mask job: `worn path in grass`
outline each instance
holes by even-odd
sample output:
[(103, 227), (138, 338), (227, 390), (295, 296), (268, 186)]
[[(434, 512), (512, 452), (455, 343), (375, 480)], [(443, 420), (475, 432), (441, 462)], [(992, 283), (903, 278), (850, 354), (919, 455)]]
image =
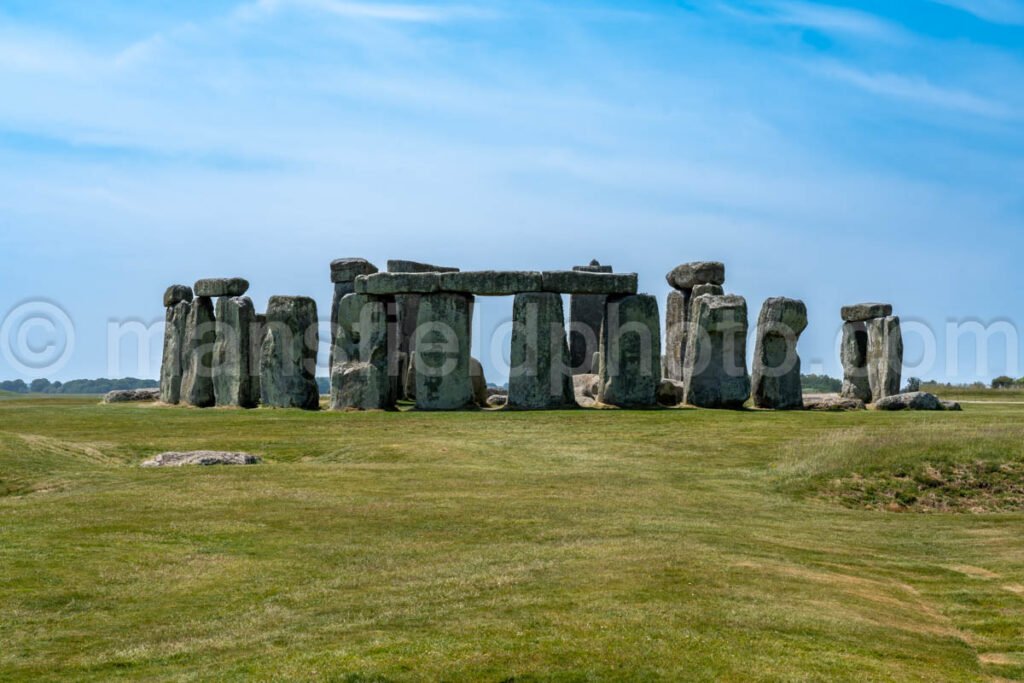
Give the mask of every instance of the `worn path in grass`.
[[(817, 493), (833, 477), (910, 458), (1022, 458), (1024, 406), (971, 406), (960, 414), (819, 414), (680, 410), (438, 414), (344, 414), (95, 405), (95, 399), (49, 399), (0, 402), (0, 679), (196, 679), (459, 680), (704, 679), (991, 680), (1024, 676), (1024, 514), (900, 514), (842, 507)], [(140, 469), (139, 462), (163, 450), (207, 448), (258, 452), (268, 463), (251, 467)]]

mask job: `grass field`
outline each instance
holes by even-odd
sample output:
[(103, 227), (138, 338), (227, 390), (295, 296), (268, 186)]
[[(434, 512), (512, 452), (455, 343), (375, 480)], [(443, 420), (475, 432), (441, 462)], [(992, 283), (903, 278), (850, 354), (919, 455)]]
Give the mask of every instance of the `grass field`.
[[(19, 398), (0, 402), (0, 679), (112, 679), (491, 680), (998, 680), (1024, 677), (1024, 517), (1012, 478), (1024, 462), (1024, 405), (968, 405), (962, 414), (716, 412), (692, 410), (434, 414), (343, 414), (97, 405), (95, 398)], [(240, 449), (264, 455), (266, 464), (252, 467), (141, 469), (140, 461), (166, 449)], [(979, 478), (953, 477), (971, 465)]]

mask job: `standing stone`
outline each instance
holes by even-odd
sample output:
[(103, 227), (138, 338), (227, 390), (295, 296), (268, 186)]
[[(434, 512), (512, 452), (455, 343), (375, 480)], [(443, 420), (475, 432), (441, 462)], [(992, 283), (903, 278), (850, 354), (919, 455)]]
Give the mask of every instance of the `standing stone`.
[(215, 398), (213, 381), (214, 349), (216, 341), (216, 326), (213, 302), (209, 297), (199, 296), (192, 302), (187, 319), (182, 353), (183, 363), (182, 381), (180, 387), (180, 402), (197, 407), (210, 407), (215, 405)]
[(337, 341), (338, 329), (338, 307), (343, 297), (348, 294), (355, 293), (355, 277), (362, 275), (368, 275), (378, 272), (378, 268), (364, 258), (345, 258), (332, 261), (330, 265), (331, 275), (331, 281), (334, 287), (334, 291), (331, 309), (331, 345), (328, 368), (334, 368), (333, 355)]
[(255, 326), (256, 316), (254, 307), (249, 297), (220, 297), (216, 304), (216, 335), (213, 380), (216, 405), (254, 408), (260, 403), (258, 374), (253, 372), (251, 335)]
[(357, 294), (348, 294), (342, 298), (337, 311), (337, 335), (332, 353), (334, 364), (331, 369), (331, 409), (336, 410), (353, 409), (357, 410), (388, 409), (394, 406), (394, 390), (388, 371), (388, 326), (387, 299)]
[(507, 407), (514, 409), (550, 409), (576, 406), (570, 362), (570, 353), (566, 341), (562, 296), (554, 293), (524, 293), (515, 295), (513, 309), (513, 325), (511, 349), (511, 363)]
[(872, 394), (867, 371), (867, 356), (868, 340), (866, 323), (862, 321), (845, 322), (842, 329), (841, 358), (844, 374), (843, 384), (841, 394), (843, 398), (860, 400), (865, 403), (870, 403)]
[(765, 301), (758, 320), (753, 368), (752, 393), (755, 406), (767, 409), (786, 410), (803, 408), (803, 400), (801, 380), (801, 362), (797, 350), (797, 343), (808, 322), (806, 306), (802, 301), (785, 298), (771, 298)]
[(746, 300), (739, 296), (706, 294), (694, 298), (691, 307), (692, 320), (688, 337), (684, 371), (685, 401), (691, 405), (708, 408), (741, 408), (749, 397), (751, 386), (746, 364), (746, 341), (748, 326)]
[(454, 293), (424, 294), (417, 304), (418, 312), (414, 345), (415, 350), (416, 408), (423, 410), (458, 410), (473, 405), (473, 394), (470, 376), (470, 363), (472, 296)]
[(666, 346), (664, 374), (666, 379), (677, 380), (682, 380), (683, 374), (683, 359), (685, 354), (686, 330), (688, 322), (689, 292), (682, 292), (673, 290), (669, 293), (666, 308)]
[[(573, 374), (584, 374), (597, 373), (597, 368), (592, 365), (593, 355), (598, 352), (601, 327), (607, 296), (598, 294), (575, 294), (570, 297), (570, 332), (569, 336), (570, 362)], [(601, 264), (596, 260), (592, 260), (588, 266), (575, 266), (572, 271), (598, 273), (613, 273), (613, 267)]]
[(309, 297), (272, 296), (268, 306), (260, 360), (262, 402), (265, 407), (315, 409), (319, 408), (319, 391), (315, 380), (316, 358), (319, 339), (316, 303)]
[[(422, 294), (396, 294), (394, 298), (394, 305), (392, 314), (394, 335), (391, 344), (392, 353), (399, 357), (404, 356), (411, 368), (411, 354), (415, 352), (416, 337), (415, 333), (418, 317), (418, 311)], [(388, 260), (387, 265), (387, 273), (432, 273), (459, 272), (458, 268), (441, 266), (405, 260)], [(404, 392), (400, 398), (413, 399), (414, 395)]]
[(490, 396), (483, 367), (478, 359), (470, 357), (470, 376), (474, 403), (481, 407), (487, 407), (487, 400)]
[[(180, 403), (186, 332), (192, 297), (190, 288), (187, 299), (179, 298), (166, 308), (165, 327), (160, 383), (160, 401), (167, 404), (176, 404)], [(165, 303), (169, 300), (165, 296)]]
[(657, 405), (657, 391), (661, 378), (661, 335), (658, 305), (655, 297), (644, 294), (608, 297), (601, 337), (601, 386), (598, 399), (601, 403), (622, 407), (644, 407)]
[(873, 402), (900, 393), (901, 378), (904, 348), (901, 331), (900, 319), (894, 315), (870, 320), (866, 323), (867, 331), (867, 374)]

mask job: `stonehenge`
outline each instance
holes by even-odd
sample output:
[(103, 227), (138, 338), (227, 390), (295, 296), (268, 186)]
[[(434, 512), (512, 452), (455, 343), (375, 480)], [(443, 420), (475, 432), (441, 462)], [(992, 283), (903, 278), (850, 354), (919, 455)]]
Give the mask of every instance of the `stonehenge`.
[[(868, 303), (842, 307), (843, 335), (840, 358), (845, 373), (841, 394), (803, 399), (798, 342), (809, 321), (804, 302), (775, 296), (764, 301), (755, 330), (752, 372), (747, 367), (748, 310), (745, 298), (724, 292), (725, 265), (709, 261), (680, 264), (665, 276), (672, 289), (666, 301), (664, 350), (658, 300), (639, 291), (636, 273), (618, 273), (596, 261), (564, 271), (467, 271), (411, 261), (389, 261), (385, 273), (363, 258), (342, 258), (329, 264), (333, 289), (328, 367), (331, 410), (394, 410), (407, 400), (423, 411), (472, 409), (541, 410), (582, 407), (642, 408), (683, 405), (736, 410), (750, 399), (755, 407), (772, 410), (813, 409), (828, 410), (868, 404), (899, 405), (903, 344), (900, 321), (889, 304)], [(199, 279), (193, 286), (171, 285), (163, 294), (165, 321), (159, 396), (161, 403), (205, 407), (320, 409), (316, 370), (319, 335), (316, 302), (304, 296), (272, 296), (265, 314), (258, 313), (247, 293), (249, 281), (235, 277)], [(488, 388), (481, 363), (471, 356), (473, 308), (476, 296), (513, 296), (508, 391)], [(568, 331), (563, 298), (570, 296)]]
[(731, 295), (703, 294), (693, 299), (690, 312), (691, 318), (687, 335), (687, 345), (684, 357), (684, 397), (687, 404), (699, 407), (740, 409), (750, 396), (751, 383), (746, 364), (747, 304), (743, 297)]
[(899, 394), (904, 350), (899, 317), (892, 316), (892, 305), (875, 303), (864, 303), (841, 308), (843, 323), (841, 349), (841, 358), (844, 374), (841, 395), (845, 398), (859, 399), (865, 403), (875, 403), (887, 397)]
[(317, 308), (314, 299), (298, 296), (272, 296), (269, 301), (261, 348), (260, 369), (261, 401), (264, 406), (271, 407), (316, 410), (319, 406), (319, 392), (315, 379), (316, 355), (318, 343)]
[(801, 364), (797, 349), (797, 343), (801, 334), (806, 328), (808, 323), (806, 306), (802, 301), (779, 297), (766, 300), (758, 318), (752, 376), (752, 396), (755, 407), (779, 410), (803, 409), (803, 396), (801, 382)]

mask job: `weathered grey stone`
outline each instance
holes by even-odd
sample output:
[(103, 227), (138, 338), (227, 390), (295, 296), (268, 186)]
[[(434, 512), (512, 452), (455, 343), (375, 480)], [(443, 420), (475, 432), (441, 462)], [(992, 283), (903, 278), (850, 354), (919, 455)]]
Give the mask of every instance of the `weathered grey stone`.
[(249, 290), (249, 282), (242, 278), (234, 277), (236, 278), (209, 278), (198, 280), (194, 286), (195, 295), (198, 297), (233, 297), (242, 296)]
[(841, 318), (846, 322), (862, 322), (877, 318), (884, 318), (892, 315), (893, 308), (890, 304), (874, 303), (864, 303), (854, 305), (841, 307)]
[(957, 412), (962, 411), (962, 407), (960, 403), (953, 401), (941, 401), (941, 404), (944, 410), (949, 411), (953, 411)]
[(693, 287), (690, 294), (690, 301), (699, 296), (708, 295), (714, 295), (719, 296), (724, 295), (724, 290), (722, 286), (717, 284), (700, 284)]
[(191, 305), (190, 301), (180, 301), (166, 309), (164, 338), (160, 382), (160, 401), (167, 404), (179, 404), (181, 395), (181, 386), (185, 362), (184, 358), (186, 339), (186, 331)]
[(940, 411), (945, 409), (941, 401), (933, 394), (925, 392), (912, 392), (910, 393), (890, 395), (876, 401), (873, 406), (876, 410), (887, 411), (913, 410), (920, 411)]
[(423, 410), (458, 410), (471, 406), (474, 399), (470, 375), (471, 318), (472, 296), (454, 293), (438, 293), (423, 296), (420, 300), (416, 330), (414, 371), (416, 380), (415, 395), (417, 408)]
[(447, 291), (488, 296), (514, 295), (523, 292), (537, 292), (542, 290), (542, 277), (540, 272), (518, 271), (463, 271), (457, 272), (442, 273), (440, 279), (442, 291)]
[(171, 307), (181, 302), (191, 302), (193, 299), (193, 292), (191, 288), (186, 285), (179, 284), (168, 287), (163, 296), (163, 302), (165, 307)]
[(591, 374), (600, 375), (601, 371), (601, 363), (600, 340), (600, 329), (598, 332), (598, 350), (593, 355), (591, 365)]
[(416, 386), (415, 351), (408, 356), (403, 392), (402, 391), (401, 397), (407, 400), (415, 400), (416, 394)]
[(162, 453), (142, 463), (140, 467), (173, 467), (191, 465), (209, 466), (214, 465), (249, 465), (261, 463), (259, 456), (241, 452), (205, 451), (179, 452), (168, 452)]
[(215, 405), (215, 398), (213, 381), (214, 349), (216, 341), (216, 326), (213, 302), (209, 297), (199, 296), (191, 303), (187, 319), (182, 350), (182, 378), (180, 386), (180, 402), (197, 407), (210, 407)]
[(845, 398), (838, 394), (804, 394), (804, 409), (813, 411), (832, 412), (856, 411), (865, 409), (865, 402), (856, 398)]
[(261, 391), (263, 405), (267, 407), (315, 410), (319, 409), (319, 391), (315, 380), (316, 358), (319, 339), (318, 334), (316, 302), (311, 298), (292, 296), (272, 296), (269, 301), (260, 359)]
[(596, 399), (600, 391), (601, 379), (598, 374), (584, 374), (582, 375), (576, 375), (572, 376), (574, 395), (577, 401), (582, 396), (584, 396)]
[(542, 276), (542, 290), (547, 292), (577, 294), (629, 295), (636, 294), (638, 278), (636, 273), (613, 273), (574, 271), (543, 271)]
[(693, 289), (696, 285), (707, 284), (723, 285), (725, 281), (725, 265), (720, 262), (694, 262), (679, 265), (666, 275), (666, 280), (671, 287), (680, 290)]
[(458, 272), (460, 268), (442, 266), (407, 260), (387, 260), (387, 271), (393, 273), (433, 273)]
[(666, 309), (666, 344), (664, 370), (665, 378), (672, 380), (683, 380), (683, 361), (687, 336), (688, 314), (690, 303), (688, 291), (673, 291), (668, 294)]
[(492, 408), (499, 408), (503, 407), (507, 404), (508, 396), (501, 394), (495, 394), (488, 397), (486, 402), (486, 406)]
[(564, 315), (561, 294), (545, 293), (518, 293), (514, 299), (508, 408), (517, 409), (554, 409), (575, 406), (569, 351), (566, 341)]
[(656, 405), (657, 388), (662, 377), (661, 368), (661, 338), (659, 313), (657, 299), (649, 294), (622, 296), (610, 296), (607, 301), (605, 319), (601, 337), (601, 385), (598, 399), (601, 403), (622, 407), (644, 407)]
[(116, 390), (109, 392), (104, 396), (103, 403), (108, 404), (134, 402), (152, 402), (160, 399), (160, 388), (145, 388), (147, 389), (123, 390)]
[(598, 406), (598, 402), (597, 399), (587, 396), (579, 396), (576, 398), (578, 407), (583, 408), (594, 408)]
[(378, 272), (378, 268), (364, 258), (343, 258), (332, 261), (330, 265), (332, 283), (352, 283), (357, 276), (373, 274)]
[(886, 397), (900, 393), (903, 356), (904, 349), (899, 318), (892, 316), (882, 318), (878, 318), (867, 321), (867, 370), (868, 380), (871, 391), (872, 401), (876, 402)]
[(216, 304), (216, 338), (214, 354), (213, 380), (216, 405), (254, 408), (258, 406), (260, 397), (258, 364), (252, 358), (253, 347), (252, 334), (259, 332), (254, 306), (248, 297), (220, 297)]
[(609, 265), (602, 265), (598, 260), (594, 259), (586, 266), (575, 266), (571, 269), (574, 271), (600, 273), (613, 273), (613, 268)]
[(692, 300), (691, 319), (684, 369), (685, 403), (704, 408), (741, 408), (749, 397), (751, 386), (746, 364), (746, 341), (748, 328), (747, 305), (743, 297), (732, 295), (703, 295)]
[(841, 394), (844, 398), (854, 398), (866, 403), (871, 401), (871, 391), (867, 371), (867, 352), (868, 342), (866, 326), (864, 322), (845, 322), (842, 329), (841, 360), (844, 372), (844, 379)]
[(338, 327), (332, 355), (333, 363), (331, 373), (331, 408), (335, 410), (355, 409), (360, 410), (392, 408), (396, 399), (394, 383), (389, 373), (388, 319), (388, 303), (386, 299), (357, 294), (348, 294), (340, 301), (337, 313)]
[(355, 285), (354, 281), (333, 283), (334, 289), (331, 308), (331, 344), (329, 354), (328, 368), (333, 368), (334, 364), (334, 351), (337, 341), (339, 320), (338, 322), (338, 312), (341, 301), (344, 296), (354, 293), (355, 289)]
[(383, 295), (436, 293), (441, 291), (441, 273), (392, 273), (388, 272), (356, 277), (355, 283), (355, 293), (383, 296)]
[(662, 379), (658, 386), (657, 393), (657, 403), (664, 406), (675, 406), (683, 403), (684, 397), (685, 386), (683, 382), (671, 379)]
[(779, 297), (765, 300), (757, 324), (752, 380), (752, 396), (755, 406), (765, 409), (786, 410), (803, 408), (801, 376), (801, 362), (797, 350), (798, 339), (808, 325), (806, 305), (802, 301)]
[(486, 407), (489, 395), (487, 384), (482, 365), (476, 358), (470, 357), (470, 376), (474, 403), (481, 407)]

